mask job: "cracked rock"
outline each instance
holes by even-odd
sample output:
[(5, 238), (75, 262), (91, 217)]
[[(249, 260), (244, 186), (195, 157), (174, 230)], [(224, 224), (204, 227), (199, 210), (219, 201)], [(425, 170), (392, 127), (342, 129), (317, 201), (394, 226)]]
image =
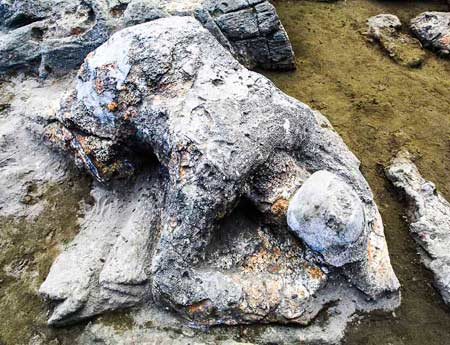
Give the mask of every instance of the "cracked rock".
[(192, 0), (188, 1), (172, 0), (78, 0), (74, 1), (62, 0), (19, 0), (15, 1), (5, 1), (0, 4), (0, 72), (11, 69), (30, 68), (38, 72), (42, 78), (53, 72), (62, 74), (80, 65), (87, 54), (107, 40), (110, 35), (121, 28), (173, 15), (194, 16), (228, 49), (243, 63), (250, 67), (284, 70), (295, 68), (294, 54), (288, 37), (278, 18), (274, 7), (268, 1), (226, 0)]

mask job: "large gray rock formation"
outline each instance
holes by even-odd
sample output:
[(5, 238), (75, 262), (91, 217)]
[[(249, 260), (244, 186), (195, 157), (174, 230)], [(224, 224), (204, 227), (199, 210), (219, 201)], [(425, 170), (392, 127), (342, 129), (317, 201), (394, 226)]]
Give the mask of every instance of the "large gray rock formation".
[(0, 71), (10, 69), (34, 66), (38, 68), (41, 76), (47, 76), (51, 71), (63, 73), (79, 65), (88, 53), (100, 45), (114, 32), (124, 27), (172, 15), (181, 15), (194, 16), (237, 58), (248, 67), (259, 67), (269, 69), (295, 69), (294, 54), (287, 35), (280, 22), (274, 8), (268, 1), (260, 0), (201, 0), (142, 0), (122, 1), (100, 0), (42, 0), (36, 1), (22, 0), (0, 2)]
[(419, 67), (422, 63), (425, 57), (425, 53), (422, 48), (420, 42), (407, 34), (401, 32), (402, 25), (399, 18), (397, 16), (390, 14), (379, 14), (368, 19), (367, 24), (368, 28), (367, 33), (368, 37), (378, 43), (382, 49), (386, 51), (393, 60), (402, 65), (410, 67)]
[(410, 27), (412, 31), (421, 42), (422, 42), (423, 46), (435, 51), (439, 54), (446, 56), (450, 54), (450, 12), (425, 12), (411, 20)]
[[(277, 342), (281, 333), (294, 339), (313, 339), (324, 324), (315, 317), (335, 303), (346, 322), (356, 310), (367, 311), (377, 308), (391, 309), (397, 305), (399, 284), (390, 264), (381, 218), (370, 190), (359, 170), (359, 163), (323, 116), (283, 93), (264, 77), (245, 68), (194, 18), (176, 16), (130, 27), (118, 32), (86, 58), (78, 74), (75, 88), (70, 91), (62, 104), (58, 120), (48, 127), (47, 138), (74, 157), (76, 163), (90, 171), (99, 182), (93, 192), (96, 206), (84, 217), (80, 233), (71, 245), (54, 263), (39, 292), (57, 305), (48, 321), (52, 324), (65, 324), (109, 310), (146, 304), (162, 306), (197, 325), (264, 323), (301, 324), (309, 328), (281, 332), (273, 328), (268, 329), (263, 342)], [(336, 215), (353, 225), (360, 219), (359, 229), (343, 229), (345, 243), (337, 236), (328, 236), (329, 246), (346, 250), (349, 243), (359, 254), (336, 263), (293, 228), (291, 232), (285, 220), (290, 200), (299, 187), (312, 181), (317, 171), (332, 173), (344, 187), (356, 216)], [(333, 313), (328, 313), (327, 324), (332, 324)], [(343, 336), (343, 329), (338, 330), (334, 339)], [(331, 209), (343, 211), (335, 205)]]
[(418, 245), (422, 260), (426, 267), (432, 271), (434, 275), (436, 287), (440, 292), (445, 302), (450, 306), (450, 204), (436, 189), (435, 185), (431, 182), (424, 179), (411, 159), (411, 155), (407, 152), (401, 151), (391, 163), (386, 172), (388, 177), (396, 187), (405, 195), (408, 207), (407, 214), (411, 233)]

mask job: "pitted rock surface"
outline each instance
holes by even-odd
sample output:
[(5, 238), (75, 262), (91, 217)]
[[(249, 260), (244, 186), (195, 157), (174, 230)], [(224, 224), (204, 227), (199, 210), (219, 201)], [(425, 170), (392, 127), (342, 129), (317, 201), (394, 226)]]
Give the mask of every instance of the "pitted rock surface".
[(268, 1), (260, 0), (145, 0), (118, 1), (106, 0), (41, 0), (37, 1), (25, 0), (3, 1), (0, 5), (0, 71), (24, 68), (39, 69), (40, 76), (45, 77), (53, 72), (62, 74), (80, 65), (87, 54), (106, 41), (111, 34), (124, 27), (173, 15), (194, 16), (237, 58), (248, 67), (285, 70), (295, 68), (295, 58), (289, 39), (277, 16), (275, 9)]
[[(98, 185), (94, 194), (96, 202), (91, 214), (86, 216), (80, 233), (73, 244), (55, 262), (39, 292), (57, 304), (49, 321), (53, 324), (65, 324), (109, 310), (156, 303), (197, 324), (210, 325), (253, 323), (289, 323), (309, 325), (329, 303), (353, 300), (353, 309), (370, 310), (383, 302), (386, 295), (397, 295), (399, 284), (390, 264), (381, 218), (370, 190), (359, 170), (359, 161), (348, 149), (323, 116), (283, 93), (264, 77), (245, 68), (194, 18), (174, 16), (134, 26), (118, 32), (86, 58), (78, 74), (75, 88), (69, 92), (61, 107), (58, 121), (48, 127), (47, 138), (74, 156), (77, 164), (84, 167), (102, 183), (109, 182), (109, 188)], [(337, 269), (323, 262), (320, 254), (303, 245), (289, 231), (285, 218), (289, 202), (296, 191), (310, 175), (323, 169), (338, 176), (352, 192), (365, 214), (364, 230), (356, 237), (366, 244), (364, 254), (355, 261)], [(371, 306), (360, 304), (361, 296), (372, 299)], [(392, 298), (386, 308), (392, 308), (396, 299)]]
[(391, 163), (386, 172), (388, 177), (394, 185), (397, 188), (406, 196), (408, 208), (407, 213), (411, 234), (419, 246), (422, 260), (426, 267), (433, 272), (435, 280), (435, 284), (446, 304), (450, 305), (450, 204), (437, 190), (433, 183), (424, 179), (413, 162), (412, 157), (408, 152), (401, 151)]

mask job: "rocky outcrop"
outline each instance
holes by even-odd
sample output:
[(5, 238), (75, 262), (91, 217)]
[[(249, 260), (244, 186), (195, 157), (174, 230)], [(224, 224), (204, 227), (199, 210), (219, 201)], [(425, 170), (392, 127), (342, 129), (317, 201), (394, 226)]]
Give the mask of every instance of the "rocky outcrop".
[(1, 2), (0, 7), (0, 71), (33, 66), (38, 68), (41, 76), (45, 76), (52, 72), (64, 73), (79, 65), (88, 53), (104, 42), (114, 32), (124, 27), (172, 15), (181, 15), (194, 16), (228, 49), (243, 63), (249, 67), (286, 70), (295, 68), (294, 54), (287, 35), (280, 22), (273, 6), (267, 1), (253, 1), (241, 0), (237, 1), (199, 0), (184, 1), (172, 0), (135, 0), (131, 1), (85, 0), (70, 1), (64, 0), (43, 0), (37, 1), (19, 0), (11, 2)]
[(425, 54), (419, 41), (400, 31), (402, 24), (397, 16), (390, 14), (381, 14), (369, 18), (367, 22), (368, 29), (367, 33), (368, 37), (372, 39), (380, 45), (382, 49), (386, 51), (393, 60), (402, 65), (410, 67), (419, 67), (422, 63), (425, 57)]
[(411, 20), (410, 27), (415, 36), (420, 40), (424, 47), (431, 49), (441, 55), (448, 56), (450, 52), (450, 12), (425, 12)]
[(391, 163), (386, 172), (388, 177), (397, 189), (399, 189), (406, 198), (407, 202), (407, 214), (411, 233), (419, 247), (419, 252), (425, 266), (433, 272), (435, 280), (435, 285), (440, 292), (445, 302), (450, 305), (450, 204), (436, 189), (435, 185), (431, 182), (424, 179), (420, 174), (412, 159), (411, 155), (407, 152), (401, 151)]
[[(56, 304), (49, 323), (64, 324), (110, 310), (147, 304), (164, 307), (196, 325), (267, 323), (295, 324), (309, 326), (292, 332), (292, 339), (312, 339), (324, 323), (315, 324), (320, 311), (326, 312), (331, 304), (342, 305), (346, 322), (356, 310), (391, 309), (397, 305), (399, 284), (390, 264), (381, 218), (368, 185), (359, 171), (359, 163), (323, 116), (283, 93), (264, 77), (245, 68), (194, 18), (174, 16), (134, 26), (118, 32), (86, 58), (78, 74), (76, 84), (62, 104), (58, 120), (48, 127), (47, 138), (74, 157), (76, 163), (89, 171), (99, 181), (93, 193), (96, 206), (85, 216), (80, 233), (72, 244), (54, 263), (39, 292)], [(297, 228), (298, 217), (311, 211), (308, 203), (317, 203), (319, 212), (312, 214), (308, 229)], [(311, 192), (318, 180), (331, 185), (330, 191), (322, 190), (317, 197)], [(290, 229), (286, 221), (288, 208), (295, 214)], [(316, 225), (322, 234), (315, 238), (309, 236)], [(298, 188), (307, 198), (293, 197)], [(273, 339), (275, 333), (266, 334), (266, 339)]]
[(78, 66), (87, 54), (105, 41), (111, 32), (107, 24), (107, 12), (101, 2), (89, 1), (64, 1), (52, 0), (30, 1), (25, 1), (2, 2), (0, 9), (0, 60), (0, 72), (13, 68), (37, 66), (41, 75), (45, 76), (51, 71), (68, 71)]
[(136, 24), (171, 15), (194, 15), (219, 41), (224, 46), (228, 48), (239, 61), (248, 67), (258, 66), (267, 69), (291, 70), (295, 68), (294, 54), (288, 37), (278, 18), (275, 8), (269, 1), (259, 0), (236, 0), (230, 1), (208, 0), (201, 1), (145, 0), (132, 0), (124, 13), (124, 21), (126, 26)]

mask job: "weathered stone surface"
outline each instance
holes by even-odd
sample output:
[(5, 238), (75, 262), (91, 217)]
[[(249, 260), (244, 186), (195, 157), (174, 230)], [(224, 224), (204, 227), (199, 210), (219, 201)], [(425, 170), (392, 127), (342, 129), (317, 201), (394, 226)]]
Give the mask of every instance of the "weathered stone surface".
[(389, 55), (393, 60), (402, 65), (410, 67), (419, 67), (423, 62), (425, 55), (420, 43), (417, 39), (413, 38), (408, 35), (401, 32), (400, 31), (402, 24), (397, 16), (390, 14), (381, 14), (369, 18), (367, 22), (368, 30), (367, 35), (378, 43)]
[(359, 197), (348, 185), (337, 176), (327, 171), (318, 171), (309, 178), (295, 194), (290, 203), (287, 215), (289, 225), (296, 235), (305, 241), (311, 249), (321, 254), (326, 262), (333, 266), (342, 266), (348, 263), (363, 260), (367, 247), (366, 224), (363, 206)]
[[(48, 138), (73, 154), (77, 163), (84, 166), (101, 182), (110, 181), (109, 189), (98, 184), (95, 194), (96, 206), (83, 222), (82, 230), (73, 244), (57, 259), (39, 292), (57, 304), (49, 321), (53, 324), (62, 324), (110, 310), (147, 303), (164, 306), (196, 324), (209, 325), (259, 323), (292, 323), (308, 326), (289, 335), (293, 339), (320, 339), (315, 317), (331, 303), (344, 303), (348, 312), (340, 313), (345, 323), (356, 310), (389, 309), (397, 305), (398, 281), (390, 265), (381, 219), (370, 190), (359, 170), (359, 163), (322, 115), (282, 93), (267, 78), (243, 68), (196, 19), (188, 17), (170, 17), (125, 29), (115, 34), (103, 45), (87, 57), (78, 74), (76, 87), (69, 92), (60, 110), (59, 121), (48, 128)], [(365, 229), (357, 237), (367, 244), (365, 252), (356, 261), (339, 268), (326, 264), (318, 253), (301, 244), (289, 231), (285, 218), (290, 199), (307, 178), (318, 170), (326, 170), (338, 176), (359, 202), (366, 218)], [(115, 176), (125, 176), (127, 172), (137, 176), (129, 180), (117, 180)], [(281, 334), (274, 331), (265, 338), (274, 339)], [(335, 339), (344, 335), (342, 326), (337, 333)]]
[(48, 183), (57, 184), (66, 178), (67, 163), (56, 155), (50, 155), (48, 149), (40, 144), (43, 129), (47, 119), (53, 116), (59, 106), (59, 101), (70, 83), (66, 81), (50, 83), (46, 88), (39, 88), (38, 82), (29, 80), (23, 80), (20, 76), (12, 79), (10, 83), (3, 83), (0, 92), (4, 98), (5, 113), (0, 118), (0, 180), (0, 216), (26, 217), (31, 219), (42, 211), (43, 203), (38, 196), (42, 194)]
[(435, 185), (431, 182), (424, 179), (420, 174), (412, 159), (411, 155), (407, 152), (401, 151), (393, 161), (386, 171), (388, 177), (394, 185), (397, 188), (406, 196), (408, 208), (407, 213), (411, 233), (418, 245), (422, 260), (426, 267), (433, 272), (435, 280), (435, 284), (445, 302), (450, 306), (450, 204), (436, 189)]
[(295, 68), (294, 54), (288, 37), (278, 18), (275, 8), (268, 1), (260, 0), (253, 1), (241, 0), (224, 1), (214, 0), (178, 1), (167, 0), (132, 0), (124, 13), (124, 21), (126, 25), (142, 23), (147, 21), (172, 15), (192, 15), (200, 21), (219, 41), (225, 47), (230, 50), (239, 61), (249, 67), (257, 66), (268, 69), (276, 69), (287, 70)]
[(68, 71), (78, 66), (85, 56), (108, 38), (110, 31), (106, 23), (107, 13), (101, 2), (89, 1), (73, 1), (44, 0), (35, 2), (24, 0), (26, 1), (3, 2), (0, 11), (0, 17), (4, 17), (4, 21), (0, 22), (0, 71), (18, 67), (39, 66), (40, 74), (44, 76), (53, 71)]
[(450, 52), (450, 12), (425, 12), (411, 20), (410, 27), (412, 31), (425, 47), (437, 52), (439, 54), (448, 56)]
[(90, 0), (86, 1), (48, 0), (33, 1), (27, 0), (18, 0), (11, 2), (2, 2), (0, 8), (0, 71), (33, 66), (39, 68), (40, 76), (46, 76), (51, 72), (65, 72), (79, 65), (88, 53), (100, 45), (115, 31), (124, 27), (172, 15), (194, 16), (215, 35), (217, 39), (241, 61), (249, 67), (260, 67), (270, 69), (295, 69), (294, 54), (287, 35), (280, 22), (273, 6), (267, 1), (254, 1), (250, 3), (243, 0), (238, 1), (198, 0), (183, 1), (175, 0), (131, 0), (124, 1)]

